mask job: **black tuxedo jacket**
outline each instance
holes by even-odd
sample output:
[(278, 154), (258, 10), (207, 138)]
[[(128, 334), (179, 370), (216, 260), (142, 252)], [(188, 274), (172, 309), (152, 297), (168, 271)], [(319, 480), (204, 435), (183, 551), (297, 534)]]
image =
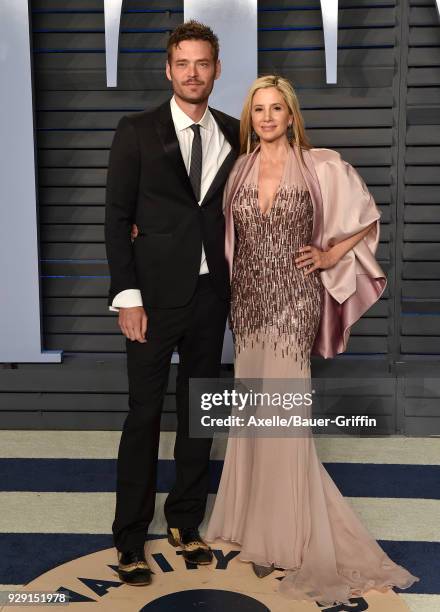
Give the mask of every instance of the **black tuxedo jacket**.
[[(209, 108), (213, 116), (232, 148), (219, 170), (201, 204), (197, 202), (185, 167), (171, 114), (170, 103), (168, 101), (157, 109), (131, 114), (121, 118), (115, 134), (110, 154), (106, 195), (105, 240), (111, 279), (108, 302), (110, 306), (116, 294), (126, 289), (140, 289), (144, 306), (163, 308), (183, 306), (190, 300), (195, 289), (199, 274), (203, 244), (214, 289), (221, 298), (227, 300), (230, 295), (228, 266), (225, 257), (225, 224), (222, 209), (222, 196), (225, 183), (239, 152), (239, 121), (217, 110)], [(131, 223), (137, 223), (140, 233), (133, 244), (130, 237)]]

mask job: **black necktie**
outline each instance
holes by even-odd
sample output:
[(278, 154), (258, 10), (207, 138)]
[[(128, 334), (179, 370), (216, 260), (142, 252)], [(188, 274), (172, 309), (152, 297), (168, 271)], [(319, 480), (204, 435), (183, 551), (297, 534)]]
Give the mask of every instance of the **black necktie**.
[(194, 136), (192, 145), (190, 169), (189, 176), (193, 190), (198, 202), (200, 201), (202, 166), (202, 147), (200, 131), (200, 125), (196, 124), (190, 126), (194, 133)]

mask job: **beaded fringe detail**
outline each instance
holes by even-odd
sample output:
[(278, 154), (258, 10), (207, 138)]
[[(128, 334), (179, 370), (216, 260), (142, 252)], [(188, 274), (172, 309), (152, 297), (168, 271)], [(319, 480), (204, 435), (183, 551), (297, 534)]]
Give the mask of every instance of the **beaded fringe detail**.
[(308, 190), (295, 186), (281, 185), (276, 193), (272, 207), (264, 214), (259, 207), (257, 186), (244, 184), (236, 194), (233, 204), (234, 223), (237, 234), (237, 249), (235, 254), (232, 285), (231, 326), (234, 337), (236, 355), (246, 348), (252, 348), (257, 344), (272, 350), (275, 356), (291, 356), (306, 365), (310, 358), (310, 352), (319, 323), (323, 288), (318, 270), (304, 276), (305, 268), (297, 269), (294, 259), (300, 255), (297, 249), (310, 243), (313, 226), (313, 205)]

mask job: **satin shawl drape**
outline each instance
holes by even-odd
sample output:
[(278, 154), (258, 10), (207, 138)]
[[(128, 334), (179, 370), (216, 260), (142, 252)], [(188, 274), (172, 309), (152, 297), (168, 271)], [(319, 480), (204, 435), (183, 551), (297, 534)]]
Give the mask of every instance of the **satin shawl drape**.
[[(311, 353), (328, 359), (346, 350), (352, 325), (379, 299), (385, 289), (387, 282), (385, 275), (375, 258), (379, 237), (379, 221), (381, 213), (360, 174), (334, 150), (325, 148), (303, 149), (305, 168), (299, 159), (299, 150), (296, 144), (291, 151), (296, 156), (311, 196), (314, 210), (313, 232), (311, 244), (322, 250), (327, 250), (335, 244), (361, 231), (376, 221), (373, 229), (330, 269), (320, 271), (321, 279), (324, 286), (324, 296), (319, 327)], [(225, 254), (229, 267), (231, 279), (234, 251), (235, 233), (231, 203), (256, 160), (260, 150), (258, 146), (251, 154), (239, 156), (228, 178), (223, 195), (223, 208), (226, 223)]]

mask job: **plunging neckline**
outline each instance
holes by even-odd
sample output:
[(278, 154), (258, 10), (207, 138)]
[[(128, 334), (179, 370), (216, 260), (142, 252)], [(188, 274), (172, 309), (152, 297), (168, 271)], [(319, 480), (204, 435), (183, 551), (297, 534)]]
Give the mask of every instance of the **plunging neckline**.
[(259, 177), (260, 173), (261, 147), (258, 153), (256, 162), (255, 167), (257, 194), (256, 205), (261, 216), (265, 218), (269, 216), (276, 202), (277, 196), (285, 180), (287, 169), (288, 164), (290, 156), (293, 151), (288, 151), (284, 165), (278, 185), (273, 195), (271, 203), (268, 207), (264, 213), (260, 205), (260, 189), (259, 184), (260, 182)]

